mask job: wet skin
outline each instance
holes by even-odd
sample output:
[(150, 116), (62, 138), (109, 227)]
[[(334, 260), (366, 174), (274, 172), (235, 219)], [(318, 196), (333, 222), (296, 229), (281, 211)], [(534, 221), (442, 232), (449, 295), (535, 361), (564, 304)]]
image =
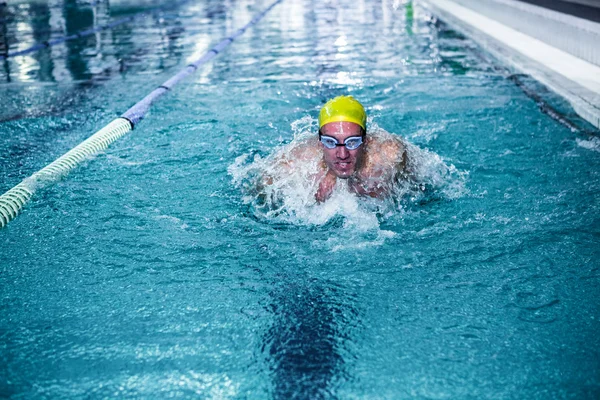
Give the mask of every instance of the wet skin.
[[(325, 201), (331, 194), (335, 185), (337, 178), (346, 179), (350, 178), (356, 171), (361, 164), (364, 157), (365, 147), (364, 143), (356, 149), (352, 150), (348, 150), (345, 146), (337, 146), (333, 149), (328, 149), (321, 142), (319, 144), (323, 152), (323, 160), (327, 169), (325, 176), (321, 180), (315, 197), (318, 203)], [(362, 130), (359, 125), (351, 122), (333, 122), (323, 126), (321, 129), (322, 134), (336, 138), (340, 144), (350, 137), (361, 136)]]
[[(402, 140), (399, 136), (384, 139), (380, 137), (371, 136), (367, 133), (361, 146), (353, 150), (349, 150), (344, 146), (337, 146), (333, 149), (328, 149), (319, 141), (317, 136), (313, 139), (286, 147), (274, 161), (282, 176), (286, 175), (299, 168), (304, 168), (302, 163), (311, 160), (317, 159), (319, 164), (318, 172), (310, 177), (317, 185), (317, 190), (314, 196), (318, 204), (326, 201), (331, 195), (339, 178), (346, 181), (351, 192), (360, 196), (381, 198), (389, 195), (395, 183), (399, 180), (407, 178), (406, 157), (406, 150)], [(350, 122), (335, 122), (324, 125), (321, 129), (323, 135), (334, 137), (342, 144), (348, 137), (361, 136), (361, 126)], [(260, 193), (262, 187), (272, 185), (277, 178), (271, 175), (263, 175), (258, 188)]]
[[(375, 140), (367, 134), (362, 145), (354, 150), (349, 150), (344, 146), (338, 146), (333, 149), (329, 149), (319, 142), (323, 154), (324, 172), (319, 178), (319, 186), (315, 196), (316, 201), (320, 203), (328, 199), (331, 195), (335, 186), (337, 179), (347, 179), (349, 189), (358, 195), (372, 197), (382, 197), (387, 195), (396, 181), (406, 174), (406, 154), (404, 146), (401, 141), (387, 141)], [(336, 138), (341, 144), (346, 139), (353, 136), (361, 136), (361, 126), (350, 122), (335, 122), (324, 125), (321, 129), (322, 134)]]
[[(331, 172), (338, 178), (346, 179), (353, 175), (364, 156), (364, 144), (353, 150), (349, 150), (344, 146), (337, 146), (330, 150), (321, 143), (323, 151), (323, 158), (325, 163)], [(343, 143), (348, 137), (362, 136), (362, 130), (360, 126), (351, 122), (334, 122), (324, 125), (321, 129), (322, 134), (336, 138), (339, 143)]]

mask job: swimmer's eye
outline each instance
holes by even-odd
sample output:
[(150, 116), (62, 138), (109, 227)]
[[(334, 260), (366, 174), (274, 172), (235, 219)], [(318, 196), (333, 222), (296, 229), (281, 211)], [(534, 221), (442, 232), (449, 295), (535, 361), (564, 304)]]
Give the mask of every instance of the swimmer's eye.
[(362, 137), (350, 137), (346, 139), (344, 143), (347, 149), (352, 150), (354, 150), (358, 148), (363, 142), (363, 141)]
[(337, 146), (339, 142), (334, 138), (325, 136), (321, 136), (320, 139), (321, 143), (327, 148), (329, 149), (333, 149)]

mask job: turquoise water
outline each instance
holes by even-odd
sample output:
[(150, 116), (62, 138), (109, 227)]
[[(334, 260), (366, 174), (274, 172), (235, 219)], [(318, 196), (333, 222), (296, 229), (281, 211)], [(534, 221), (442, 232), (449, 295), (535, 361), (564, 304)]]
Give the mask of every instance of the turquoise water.
[[(139, 127), (33, 200), (22, 214), (0, 232), (0, 396), (18, 398), (220, 398), (517, 399), (596, 398), (600, 395), (599, 330), (600, 143), (597, 136), (570, 131), (547, 116), (472, 43), (435, 20), (416, 2), (287, 1), (275, 7), (263, 20), (156, 105)], [(181, 68), (194, 53), (204, 51), (247, 22), (270, 3), (215, 1), (189, 4), (138, 25), (125, 25), (85, 41), (4, 62), (0, 74), (1, 190), (7, 190), (103, 126)], [(427, 189), (410, 192), (384, 207), (345, 195), (320, 206), (300, 204), (274, 216), (258, 212), (252, 195), (235, 182), (235, 174), (259, 157), (265, 158), (313, 125), (320, 106), (330, 97), (348, 92), (366, 104), (373, 125), (400, 136), (423, 151), (419, 163)], [(28, 16), (18, 8), (41, 3), (18, 2), (7, 8), (13, 14), (3, 28), (24, 43), (32, 38), (22, 26)], [(103, 18), (147, 9), (148, 4), (102, 3), (95, 11)], [(533, 81), (526, 83), (571, 117), (572, 110)], [(51, 14), (68, 22), (70, 10), (89, 11), (83, 3), (71, 2)]]

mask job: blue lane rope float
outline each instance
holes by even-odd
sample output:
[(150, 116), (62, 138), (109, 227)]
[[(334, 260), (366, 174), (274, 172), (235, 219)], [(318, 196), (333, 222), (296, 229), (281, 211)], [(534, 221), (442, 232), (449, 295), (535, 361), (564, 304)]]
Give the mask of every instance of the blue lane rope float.
[(250, 27), (259, 21), (275, 6), (283, 0), (276, 0), (244, 26), (223, 40), (158, 87), (119, 117), (108, 124), (78, 145), (53, 162), (9, 190), (0, 197), (0, 229), (5, 226), (18, 215), (28, 201), (32, 198), (36, 191), (48, 187), (70, 172), (70, 171), (90, 157), (107, 148), (110, 144), (134, 129), (143, 118), (154, 102), (171, 89), (183, 79), (194, 72), (203, 64), (209, 61), (223, 50)]
[(85, 29), (74, 34), (53, 39), (37, 43), (30, 47), (19, 51), (9, 51), (5, 54), (0, 54), (0, 60), (12, 57), (24, 55), (68, 41), (83, 38), (104, 30), (112, 28), (125, 23), (133, 21), (138, 18), (169, 9), (175, 8), (188, 2), (191, 0), (183, 0), (173, 4), (158, 7), (126, 17), (121, 18), (108, 23)]

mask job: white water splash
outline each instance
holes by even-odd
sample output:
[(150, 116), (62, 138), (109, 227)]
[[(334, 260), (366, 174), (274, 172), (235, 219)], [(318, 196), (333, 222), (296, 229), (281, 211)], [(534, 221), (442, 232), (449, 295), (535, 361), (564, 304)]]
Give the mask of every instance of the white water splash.
[(583, 148), (594, 151), (599, 152), (600, 152), (600, 138), (596, 137), (593, 137), (589, 140), (584, 140), (577, 138), (576, 141), (577, 145)]
[[(338, 180), (330, 198), (322, 204), (316, 203), (315, 196), (318, 186), (317, 176), (321, 167), (322, 153), (316, 152), (308, 157), (300, 158), (293, 152), (311, 140), (315, 140), (315, 120), (307, 117), (292, 123), (294, 138), (289, 144), (276, 148), (272, 154), (264, 158), (257, 155), (246, 154), (236, 158), (228, 170), (233, 179), (233, 183), (242, 190), (244, 202), (249, 205), (251, 213), (256, 217), (270, 223), (284, 223), (298, 225), (320, 226), (341, 221), (342, 229), (375, 234), (372, 241), (353, 244), (355, 248), (383, 243), (385, 238), (393, 236), (393, 232), (381, 231), (380, 220), (405, 211), (407, 204), (427, 201), (428, 197), (453, 199), (465, 194), (465, 173), (458, 171), (453, 165), (449, 165), (437, 154), (420, 148), (395, 135), (386, 132), (374, 123), (370, 124), (369, 135), (388, 140), (400, 140), (406, 148), (409, 174), (402, 181), (394, 182), (392, 193), (383, 199), (359, 197), (350, 191), (346, 180)], [(335, 251), (349, 246), (335, 242), (330, 248)]]

